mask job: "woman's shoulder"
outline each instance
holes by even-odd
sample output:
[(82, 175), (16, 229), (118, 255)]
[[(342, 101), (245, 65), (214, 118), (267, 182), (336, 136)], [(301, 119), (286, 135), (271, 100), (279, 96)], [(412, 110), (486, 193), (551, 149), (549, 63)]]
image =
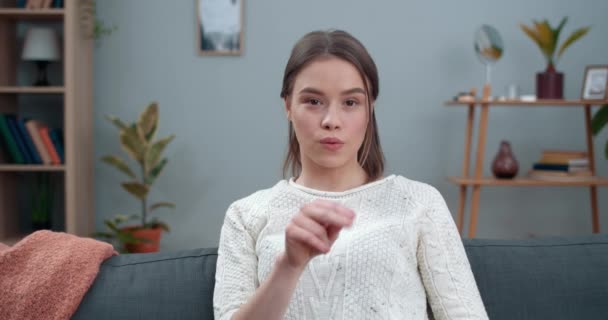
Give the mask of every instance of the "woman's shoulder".
[(403, 196), (417, 202), (428, 203), (429, 199), (435, 201), (442, 197), (440, 193), (437, 188), (426, 182), (411, 179), (401, 175), (396, 175), (394, 179), (394, 185)]
[(287, 182), (285, 180), (281, 180), (275, 184), (271, 187), (266, 188), (255, 191), (246, 196), (243, 197), (236, 200), (230, 204), (229, 209), (236, 210), (243, 212), (247, 212), (258, 211), (257, 209), (263, 208), (267, 206), (271, 201), (280, 191), (284, 187)]

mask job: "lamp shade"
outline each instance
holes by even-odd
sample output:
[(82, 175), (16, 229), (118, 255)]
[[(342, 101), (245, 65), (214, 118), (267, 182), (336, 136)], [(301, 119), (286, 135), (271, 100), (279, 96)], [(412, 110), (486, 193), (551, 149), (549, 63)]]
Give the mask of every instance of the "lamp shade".
[(59, 41), (56, 33), (52, 28), (42, 27), (31, 27), (26, 34), (22, 55), (22, 60), (47, 61), (55, 61), (60, 59)]

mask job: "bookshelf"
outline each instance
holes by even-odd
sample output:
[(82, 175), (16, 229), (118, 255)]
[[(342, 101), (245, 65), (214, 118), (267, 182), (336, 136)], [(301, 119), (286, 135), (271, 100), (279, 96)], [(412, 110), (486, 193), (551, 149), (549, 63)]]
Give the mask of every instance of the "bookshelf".
[[(483, 91), (482, 98), (469, 101), (445, 101), (445, 107), (467, 107), (468, 110), (466, 124), (463, 167), (461, 175), (448, 177), (448, 181), (458, 186), (460, 191), (457, 221), (458, 228), (462, 236), (465, 220), (465, 212), (468, 189), (472, 189), (469, 227), (468, 232), (469, 239), (475, 237), (479, 212), (480, 192), (482, 187), (499, 187), (503, 186), (516, 187), (586, 187), (590, 190), (592, 233), (599, 233), (599, 212), (597, 192), (597, 187), (608, 187), (608, 178), (596, 176), (593, 140), (591, 129), (592, 107), (608, 103), (608, 101), (564, 100), (540, 100), (532, 101), (510, 100), (493, 100), (489, 99), (491, 88), (486, 85)], [(545, 180), (523, 177), (517, 177), (513, 179), (497, 179), (493, 177), (483, 176), (484, 156), (487, 133), (489, 110), (493, 107), (521, 108), (554, 107), (579, 108), (584, 111), (586, 149), (589, 159), (589, 166), (592, 176), (572, 180)], [(480, 116), (478, 124), (478, 138), (476, 150), (474, 172), (470, 174), (473, 133), (476, 109), (480, 109)]]
[[(93, 40), (84, 35), (91, 33), (83, 25), (79, 6), (81, 1), (63, 1), (63, 8), (30, 9), (17, 8), (17, 0), (0, 0), (0, 85), (0, 112), (20, 116), (25, 112), (35, 112), (37, 116), (44, 115), (59, 119), (59, 126), (63, 132), (64, 161), (60, 164), (12, 164), (4, 144), (0, 150), (0, 242), (14, 244), (34, 230), (22, 220), (29, 215), (31, 193), (23, 184), (31, 182), (36, 174), (48, 174), (55, 189), (52, 229), (82, 236), (89, 236), (94, 231), (93, 200), (93, 112), (92, 93)], [(30, 79), (24, 80), (29, 72), (35, 72), (35, 68), (30, 68), (20, 59), (23, 42), (23, 30), (37, 25), (50, 26), (59, 31), (60, 37), (61, 58), (52, 71), (56, 73), (51, 86), (32, 86)]]

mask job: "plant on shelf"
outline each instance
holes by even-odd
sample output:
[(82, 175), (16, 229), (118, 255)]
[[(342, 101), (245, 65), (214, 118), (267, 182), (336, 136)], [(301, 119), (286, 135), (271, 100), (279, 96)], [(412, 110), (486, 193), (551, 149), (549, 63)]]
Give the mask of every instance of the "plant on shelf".
[[(595, 136), (605, 127), (607, 127), (608, 121), (608, 104), (605, 104), (595, 113), (592, 119), (592, 124), (591, 124), (593, 135)], [(608, 161), (608, 141), (606, 141), (604, 152), (604, 156)]]
[(532, 26), (520, 24), (521, 30), (537, 44), (546, 61), (547, 65), (545, 71), (537, 73), (536, 77), (536, 90), (538, 98), (543, 99), (559, 99), (563, 98), (563, 73), (556, 71), (556, 65), (566, 49), (589, 32), (590, 26), (580, 28), (572, 32), (561, 45), (558, 50), (559, 38), (562, 30), (568, 19), (564, 17), (556, 28), (552, 27), (547, 20), (539, 21), (534, 21)]
[[(104, 156), (101, 160), (128, 176), (132, 180), (121, 183), (122, 188), (141, 202), (141, 213), (129, 215), (117, 215), (112, 219), (108, 219), (104, 222), (111, 232), (98, 232), (94, 236), (114, 241), (119, 250), (124, 248), (128, 252), (154, 252), (158, 250), (162, 230), (169, 232), (169, 226), (155, 217), (150, 219), (150, 214), (161, 208), (175, 208), (175, 204), (171, 202), (159, 202), (149, 205), (148, 196), (153, 184), (159, 176), (169, 160), (162, 157), (162, 153), (175, 136), (171, 135), (155, 140), (159, 118), (158, 103), (151, 103), (140, 115), (136, 122), (128, 124), (113, 116), (105, 117), (119, 129), (120, 143), (122, 148), (131, 159), (136, 162), (139, 167), (139, 177), (121, 157), (113, 155)], [(137, 224), (125, 227), (121, 225), (133, 220), (139, 220)]]
[(117, 30), (117, 26), (113, 25), (109, 26), (102, 20), (97, 18), (96, 11), (97, 13), (96, 0), (80, 0), (80, 22), (84, 35), (88, 39), (92, 39), (99, 40), (104, 36), (108, 36)]

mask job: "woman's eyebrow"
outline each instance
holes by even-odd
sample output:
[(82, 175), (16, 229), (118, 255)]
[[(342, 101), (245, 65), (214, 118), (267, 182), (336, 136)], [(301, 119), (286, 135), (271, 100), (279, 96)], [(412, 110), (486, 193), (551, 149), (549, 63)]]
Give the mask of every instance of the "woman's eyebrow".
[(349, 89), (342, 92), (342, 95), (347, 95), (356, 93), (360, 93), (364, 95), (366, 95), (366, 93), (364, 89), (357, 87), (355, 88)]
[[(300, 94), (304, 93), (308, 93), (320, 95), (324, 95), (324, 94), (321, 90), (314, 88), (310, 87), (306, 87), (299, 91)], [(347, 95), (351, 94), (358, 93), (365, 95), (367, 95), (366, 94), (365, 90), (359, 87), (357, 87), (350, 89), (346, 90), (341, 93), (343, 95)]]
[(318, 89), (310, 87), (306, 87), (299, 91), (300, 94), (305, 93), (307, 93), (319, 95), (324, 95), (322, 91)]

